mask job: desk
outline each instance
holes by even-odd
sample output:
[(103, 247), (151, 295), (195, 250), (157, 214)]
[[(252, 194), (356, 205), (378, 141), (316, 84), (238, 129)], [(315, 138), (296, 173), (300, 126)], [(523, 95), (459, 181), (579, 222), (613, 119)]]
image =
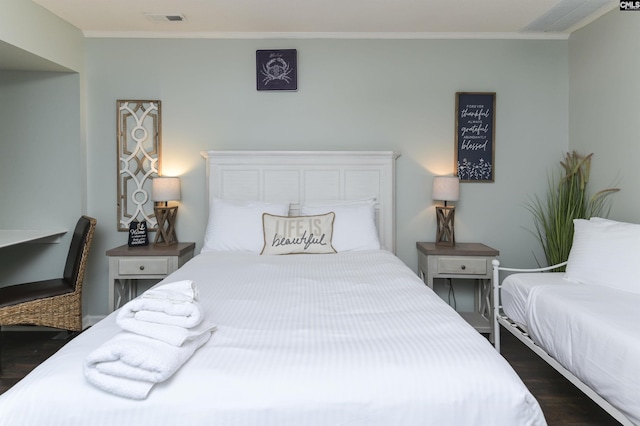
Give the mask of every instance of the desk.
[(176, 270), (193, 257), (196, 243), (190, 242), (188, 243), (179, 243), (167, 246), (156, 246), (152, 245), (139, 247), (131, 247), (124, 245), (109, 250), (105, 253), (109, 258), (109, 292), (108, 307), (110, 313), (137, 295), (137, 279), (150, 279), (161, 280)]
[(0, 230), (0, 248), (8, 247), (14, 245), (25, 243), (55, 243), (59, 242), (61, 236), (65, 234), (68, 230), (35, 230), (28, 229), (24, 230)]

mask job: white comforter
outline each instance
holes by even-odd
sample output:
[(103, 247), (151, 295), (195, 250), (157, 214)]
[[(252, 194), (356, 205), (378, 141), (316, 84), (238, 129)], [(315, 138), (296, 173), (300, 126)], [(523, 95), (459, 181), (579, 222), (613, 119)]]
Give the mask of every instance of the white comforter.
[(532, 339), (566, 368), (623, 413), (636, 424), (640, 424), (640, 295), (603, 286), (574, 283), (563, 278), (561, 273), (536, 274), (518, 274), (507, 277), (503, 284), (503, 306), (508, 316), (513, 315), (525, 324)]
[(208, 319), (217, 325), (217, 331), (171, 379), (154, 387), (146, 400), (136, 401), (113, 396), (86, 383), (81, 366), (88, 353), (118, 332), (113, 314), (79, 336), (0, 398), (0, 425), (204, 425), (439, 425), (538, 425), (546, 423), (537, 403), (505, 360), (498, 355), (490, 344), (429, 289), (397, 258), (384, 250), (321, 255), (265, 256), (213, 252), (199, 255), (165, 281), (188, 279), (196, 281)]

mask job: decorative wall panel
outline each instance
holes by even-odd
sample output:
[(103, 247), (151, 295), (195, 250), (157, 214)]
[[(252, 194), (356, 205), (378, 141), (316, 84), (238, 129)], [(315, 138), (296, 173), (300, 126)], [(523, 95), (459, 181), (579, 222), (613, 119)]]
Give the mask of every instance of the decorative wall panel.
[(157, 230), (157, 223), (154, 213), (151, 197), (151, 181), (161, 173), (161, 102), (157, 100), (117, 100), (117, 141), (118, 171), (117, 188), (117, 222), (118, 231), (129, 231), (129, 226), (132, 221), (146, 221), (148, 230)]

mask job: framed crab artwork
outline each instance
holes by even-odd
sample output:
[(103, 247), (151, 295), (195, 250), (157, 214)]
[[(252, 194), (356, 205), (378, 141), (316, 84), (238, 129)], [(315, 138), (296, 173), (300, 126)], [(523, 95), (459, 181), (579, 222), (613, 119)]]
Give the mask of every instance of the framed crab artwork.
[(256, 57), (257, 91), (297, 91), (297, 49), (282, 49), (280, 50), (256, 50)]

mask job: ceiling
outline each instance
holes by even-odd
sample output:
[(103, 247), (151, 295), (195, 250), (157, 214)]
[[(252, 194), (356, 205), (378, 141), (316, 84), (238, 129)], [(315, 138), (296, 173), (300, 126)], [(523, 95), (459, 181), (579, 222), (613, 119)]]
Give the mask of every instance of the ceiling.
[[(386, 38), (467, 37), (477, 38), (488, 37), (529, 37), (567, 34), (619, 5), (616, 0), (32, 0), (83, 31), (86, 37), (227, 37), (382, 37)], [(182, 21), (169, 20), (166, 16), (183, 17)]]
[[(567, 38), (569, 34), (618, 6), (617, 0), (30, 0), (82, 30), (85, 37), (159, 37), (224, 38), (555, 38)], [(57, 71), (71, 71), (59, 65), (0, 40), (0, 70)]]

